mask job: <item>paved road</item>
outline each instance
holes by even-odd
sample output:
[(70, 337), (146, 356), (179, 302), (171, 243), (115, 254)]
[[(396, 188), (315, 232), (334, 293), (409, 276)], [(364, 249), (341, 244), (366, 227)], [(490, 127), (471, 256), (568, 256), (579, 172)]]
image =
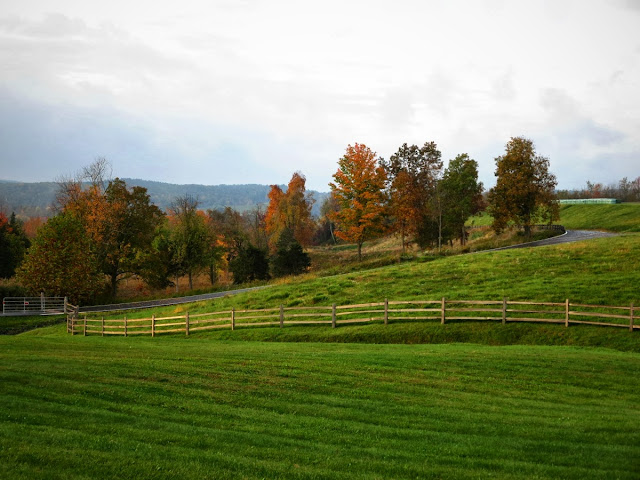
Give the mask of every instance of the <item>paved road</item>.
[(560, 244), (593, 239), (597, 238), (612, 237), (617, 234), (605, 232), (584, 230), (567, 230), (565, 234), (558, 236), (542, 240), (521, 244), (498, 248), (474, 253), (480, 253), (490, 251), (494, 251), (510, 249), (535, 247)]
[(98, 312), (120, 310), (124, 310), (139, 309), (175, 305), (204, 300), (208, 300), (236, 294), (243, 293), (259, 289), (266, 288), (269, 286), (254, 287), (220, 292), (174, 298), (126, 303), (108, 305), (104, 305), (80, 307), (80, 312)]

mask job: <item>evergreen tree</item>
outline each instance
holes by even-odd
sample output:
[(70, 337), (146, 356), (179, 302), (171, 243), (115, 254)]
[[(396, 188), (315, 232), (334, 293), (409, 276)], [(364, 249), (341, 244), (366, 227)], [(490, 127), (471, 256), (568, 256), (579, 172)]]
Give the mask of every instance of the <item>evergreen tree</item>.
[(290, 229), (285, 229), (278, 240), (276, 252), (272, 259), (272, 272), (275, 277), (290, 275), (297, 275), (303, 273), (310, 267), (311, 263), (309, 255), (305, 252), (300, 244), (295, 238)]
[(248, 243), (246, 246), (241, 247), (236, 257), (230, 261), (229, 266), (234, 278), (234, 284), (244, 283), (256, 280), (266, 280), (270, 278), (269, 271), (269, 264), (266, 252)]

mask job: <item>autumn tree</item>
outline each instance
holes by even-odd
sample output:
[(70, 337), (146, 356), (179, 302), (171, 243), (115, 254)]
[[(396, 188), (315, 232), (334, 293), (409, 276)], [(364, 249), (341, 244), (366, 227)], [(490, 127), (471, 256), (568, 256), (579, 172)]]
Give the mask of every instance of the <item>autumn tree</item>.
[(494, 219), (492, 227), (497, 233), (503, 231), (510, 221), (523, 228), (526, 235), (530, 237), (532, 224), (537, 220), (550, 222), (559, 218), (559, 208), (554, 191), (557, 184), (556, 177), (549, 172), (549, 158), (537, 155), (532, 141), (522, 137), (512, 137), (506, 146), (505, 155), (495, 158), (497, 183), (495, 187), (491, 189), (488, 196), (489, 210)]
[(300, 244), (309, 245), (313, 236), (314, 224), (311, 213), (313, 202), (312, 196), (306, 192), (306, 178), (300, 172), (295, 172), (292, 177), (285, 192), (277, 185), (272, 185), (268, 195), (269, 199), (265, 221), (270, 246), (273, 250), (283, 231), (288, 228)]
[(423, 247), (432, 242), (437, 236), (434, 225), (439, 212), (435, 200), (437, 185), (442, 169), (441, 153), (434, 142), (427, 142), (421, 147), (414, 145), (408, 146), (405, 142), (388, 161), (383, 163), (388, 179), (390, 212), (395, 230), (401, 234), (404, 251), (406, 237), (411, 236)]
[(139, 274), (141, 265), (138, 261), (139, 253), (148, 249), (153, 241), (156, 229), (161, 222), (164, 215), (160, 209), (151, 203), (146, 188), (135, 186), (129, 189), (124, 181), (117, 178), (109, 182), (103, 197), (92, 206), (91, 212), (87, 220), (87, 229), (94, 242), (94, 246), (100, 268), (110, 279), (111, 295), (115, 297), (119, 280), (127, 274)]
[(145, 188), (137, 186), (128, 188), (125, 182), (117, 178), (112, 180), (106, 179), (110, 172), (110, 166), (106, 160), (98, 159), (75, 178), (59, 181), (56, 199), (56, 207), (58, 211), (73, 215), (81, 221), (91, 240), (91, 249), (87, 251), (87, 255), (95, 255), (99, 268), (110, 279), (111, 295), (115, 298), (118, 282), (127, 275), (142, 273), (141, 252), (149, 249), (157, 227), (162, 222), (163, 214), (161, 210), (152, 204)]
[(338, 162), (338, 171), (333, 175), (334, 181), (329, 184), (340, 208), (333, 216), (337, 224), (336, 235), (343, 240), (357, 244), (358, 257), (360, 261), (363, 242), (381, 233), (386, 209), (386, 199), (384, 190), (386, 179), (385, 170), (376, 159), (376, 153), (365, 145), (357, 143), (353, 146), (349, 145), (344, 156)]
[(467, 236), (465, 225), (469, 217), (481, 211), (483, 207), (483, 200), (482, 196), (483, 188), (482, 182), (478, 182), (478, 163), (466, 154), (457, 155), (455, 159), (450, 160), (448, 165), (440, 182), (439, 191), (442, 197), (445, 231), (459, 239), (463, 246)]
[(101, 290), (104, 284), (103, 279), (93, 256), (87, 254), (92, 248), (91, 241), (81, 221), (71, 214), (62, 213), (52, 218), (40, 228), (26, 257), (24, 262), (18, 270), (17, 275), (18, 281), (32, 293), (37, 294), (44, 291), (47, 296), (68, 296), (71, 301), (80, 303), (92, 300)]

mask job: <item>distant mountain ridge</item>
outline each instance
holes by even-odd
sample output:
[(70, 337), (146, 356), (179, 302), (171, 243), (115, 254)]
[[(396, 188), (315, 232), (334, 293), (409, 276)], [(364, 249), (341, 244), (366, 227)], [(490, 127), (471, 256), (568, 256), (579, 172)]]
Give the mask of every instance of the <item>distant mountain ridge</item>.
[[(210, 186), (195, 184), (182, 185), (139, 179), (122, 178), (129, 187), (138, 186), (146, 188), (152, 202), (165, 211), (177, 197), (187, 194), (192, 196), (200, 202), (199, 208), (203, 210), (212, 209), (223, 209), (228, 206), (239, 211), (244, 211), (268, 204), (268, 193), (271, 185), (252, 184), (238, 185), (214, 185)], [(30, 216), (50, 216), (54, 213), (51, 208), (57, 188), (57, 182), (20, 182), (0, 180), (0, 209), (10, 213), (15, 211), (17, 215)], [(314, 215), (318, 215), (321, 203), (328, 194), (324, 192), (309, 191), (315, 199), (313, 210)]]

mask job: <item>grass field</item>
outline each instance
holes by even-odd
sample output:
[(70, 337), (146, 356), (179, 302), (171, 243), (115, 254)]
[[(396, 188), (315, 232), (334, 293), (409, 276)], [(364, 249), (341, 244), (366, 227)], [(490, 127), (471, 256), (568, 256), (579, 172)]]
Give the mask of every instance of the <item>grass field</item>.
[[(250, 328), (185, 336), (99, 338), (67, 335), (64, 325), (45, 326), (16, 336), (0, 335), (0, 479), (148, 478), (153, 479), (300, 478), (329, 479), (438, 478), (637, 479), (640, 471), (640, 334), (621, 329), (552, 325), (400, 322), (387, 325), (323, 327)], [(631, 233), (612, 238), (558, 246), (447, 257), (424, 255), (412, 261), (329, 277), (314, 274), (283, 280), (266, 289), (215, 301), (127, 313), (130, 318), (238, 308), (358, 303), (388, 299), (497, 299), (577, 302), (616, 305), (640, 304), (640, 235)], [(11, 319), (0, 333), (13, 333), (42, 324), (38, 318)]]
[[(557, 223), (564, 225), (568, 229), (603, 230), (615, 232), (640, 232), (640, 203), (622, 203), (624, 204), (561, 205), (560, 210), (560, 219)], [(492, 219), (487, 213), (469, 219), (468, 225), (481, 226), (486, 226), (491, 225)]]
[(10, 479), (57, 478), (218, 478), (622, 478), (636, 478), (640, 467), (640, 391), (638, 385), (639, 355), (606, 350), (551, 347), (490, 347), (474, 345), (393, 345), (229, 342), (179, 337), (122, 339), (66, 336), (59, 325), (42, 333), (0, 338), (0, 477)]

